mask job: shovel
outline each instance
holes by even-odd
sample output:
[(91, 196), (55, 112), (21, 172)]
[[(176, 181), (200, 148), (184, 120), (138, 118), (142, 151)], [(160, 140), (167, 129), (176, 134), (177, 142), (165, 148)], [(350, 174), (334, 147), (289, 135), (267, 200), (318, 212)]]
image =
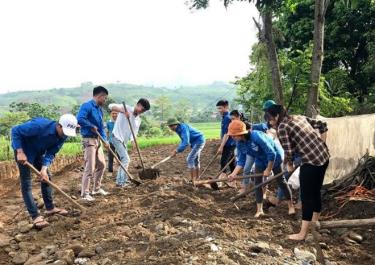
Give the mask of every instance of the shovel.
[[(57, 191), (70, 202), (77, 207), (84, 213), (88, 210), (73, 199), (66, 193), (62, 190), (54, 183), (49, 180), (45, 179), (42, 180), (51, 186)], [(41, 176), (41, 172), (36, 169), (33, 165), (26, 161), (24, 165), (25, 165), (30, 168), (33, 172), (39, 176)]]
[[(140, 149), (138, 144), (136, 135), (135, 134), (131, 123), (130, 118), (125, 115), (128, 121), (129, 125), (133, 138), (137, 151), (139, 158), (141, 162), (142, 170), (139, 174), (140, 179), (155, 179), (160, 176), (160, 171), (156, 169), (150, 168), (145, 168), (143, 160), (141, 154)], [(122, 104), (125, 112), (128, 112), (127, 109), (125, 102), (123, 100)]]
[(112, 150), (110, 146), (106, 144), (106, 142), (101, 135), (97, 132), (97, 134), (102, 143), (106, 146), (109, 152), (111, 152), (116, 161), (117, 161), (123, 170), (124, 170), (128, 177), (130, 181), (136, 184), (136, 185), (140, 185), (141, 183), (140, 181), (135, 179), (129, 172), (125, 166), (123, 165), (121, 161), (118, 157), (116, 153)]

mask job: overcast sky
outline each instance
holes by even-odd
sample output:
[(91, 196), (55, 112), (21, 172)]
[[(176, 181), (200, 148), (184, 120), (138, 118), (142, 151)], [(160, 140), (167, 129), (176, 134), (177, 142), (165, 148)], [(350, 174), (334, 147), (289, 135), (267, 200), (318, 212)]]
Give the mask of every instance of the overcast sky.
[(0, 5), (0, 93), (18, 90), (43, 89), (58, 87), (78, 86), (81, 82), (91, 81), (97, 84), (117, 81), (138, 84), (149, 84), (169, 86), (211, 83), (213, 81), (233, 81), (235, 76), (245, 75), (249, 68), (248, 56), (252, 45), (256, 40), (256, 29), (252, 22), (252, 16), (258, 17), (254, 6), (246, 2), (233, 4), (226, 11), (221, 0), (211, 0), (210, 8), (206, 10), (190, 11), (184, 0), (13, 0), (1, 0)]

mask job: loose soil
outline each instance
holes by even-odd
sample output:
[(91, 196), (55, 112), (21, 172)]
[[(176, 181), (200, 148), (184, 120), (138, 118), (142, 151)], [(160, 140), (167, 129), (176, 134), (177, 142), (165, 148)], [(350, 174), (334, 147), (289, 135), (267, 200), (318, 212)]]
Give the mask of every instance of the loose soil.
[[(66, 250), (73, 244), (79, 244), (89, 251), (91, 257), (86, 264), (274, 264), (303, 264), (295, 257), (294, 248), (314, 252), (314, 245), (310, 235), (304, 243), (295, 243), (286, 239), (286, 235), (298, 231), (300, 223), (299, 216), (291, 217), (287, 216), (287, 208), (284, 204), (276, 208), (269, 208), (265, 217), (261, 219), (254, 219), (255, 207), (254, 197), (250, 196), (237, 202), (238, 209), (230, 202), (230, 198), (236, 194), (237, 190), (226, 186), (217, 192), (205, 187), (193, 188), (189, 181), (184, 153), (160, 166), (161, 175), (158, 179), (146, 181), (140, 186), (131, 186), (124, 189), (115, 188), (115, 175), (106, 173), (102, 186), (112, 194), (105, 197), (96, 196), (96, 202), (84, 204), (88, 209), (87, 215), (81, 215), (56, 192), (55, 199), (56, 205), (72, 210), (68, 217), (56, 216), (50, 218), (51, 225), (41, 230), (34, 229), (24, 234), (20, 242), (12, 240), (10, 246), (0, 247), (0, 264), (12, 264), (13, 256), (26, 251), (30, 256), (38, 254), (52, 245), (58, 250)], [(353, 230), (364, 237), (361, 244), (346, 244), (342, 236), (349, 231), (342, 229), (335, 229), (323, 231), (321, 238), (324, 253), (328, 261), (338, 264), (375, 264), (375, 234), (371, 228)], [(24, 207), (18, 183), (7, 183), (15, 187), (5, 192), (0, 190), (0, 234), (6, 235), (12, 238), (19, 234), (18, 222), (29, 220)], [(54, 176), (53, 180), (69, 194), (79, 199), (82, 161), (78, 161)], [(340, 219), (375, 217), (375, 203), (352, 202), (336, 217)], [(143, 155), (147, 165), (152, 165), (169, 155), (174, 146), (162, 146), (143, 150)], [(216, 150), (218, 142), (209, 141), (202, 155), (202, 167), (206, 165)], [(136, 176), (138, 163), (135, 152), (133, 151), (130, 171)], [(207, 171), (206, 176), (213, 176), (218, 172), (218, 161)], [(53, 252), (43, 262), (53, 262), (59, 258)], [(39, 198), (40, 192), (37, 181), (34, 187), (34, 196)], [(28, 242), (32, 246), (25, 250), (22, 241)], [(328, 206), (335, 210), (335, 205), (331, 202)]]

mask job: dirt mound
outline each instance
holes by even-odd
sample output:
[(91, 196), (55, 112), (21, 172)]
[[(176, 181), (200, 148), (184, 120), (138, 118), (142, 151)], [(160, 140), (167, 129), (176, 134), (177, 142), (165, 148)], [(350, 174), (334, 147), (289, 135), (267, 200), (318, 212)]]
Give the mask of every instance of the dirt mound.
[[(180, 156), (160, 166), (161, 177), (153, 181), (145, 181), (140, 187), (132, 186), (119, 190), (114, 185), (115, 176), (107, 175), (103, 182), (104, 188), (111, 192), (109, 196), (97, 198), (95, 202), (85, 206), (89, 208), (88, 215), (82, 216), (74, 210), (66, 217), (58, 216), (50, 217), (51, 226), (39, 231), (29, 228), (27, 214), (23, 211), (13, 217), (23, 206), (19, 192), (8, 193), (6, 198), (0, 202), (1, 211), (5, 213), (0, 219), (4, 224), (0, 232), (6, 239), (0, 239), (0, 264), (68, 264), (158, 264), (301, 264), (305, 261), (314, 260), (315, 256), (311, 237), (304, 243), (293, 243), (285, 239), (287, 234), (298, 230), (299, 222), (296, 217), (288, 217), (286, 205), (268, 210), (265, 218), (258, 220), (254, 219), (255, 203), (252, 196), (238, 202), (239, 210), (228, 200), (237, 192), (231, 188), (224, 188), (219, 191), (215, 191), (205, 188), (194, 189), (189, 182), (184, 156)], [(361, 244), (347, 245), (341, 237), (345, 230), (322, 231), (322, 245), (329, 261), (339, 264), (375, 264), (375, 235), (370, 229), (354, 230), (364, 237)], [(73, 196), (79, 197), (81, 171), (72, 168), (55, 177), (56, 181), (67, 192)], [(142, 151), (149, 166), (170, 154), (173, 146), (163, 146)], [(217, 142), (208, 142), (201, 161), (204, 166), (216, 151)], [(55, 199), (59, 205), (69, 208), (68, 204), (57, 194)], [(218, 163), (208, 171), (207, 175), (214, 175), (218, 169)], [(131, 171), (136, 174), (137, 159), (133, 158)]]

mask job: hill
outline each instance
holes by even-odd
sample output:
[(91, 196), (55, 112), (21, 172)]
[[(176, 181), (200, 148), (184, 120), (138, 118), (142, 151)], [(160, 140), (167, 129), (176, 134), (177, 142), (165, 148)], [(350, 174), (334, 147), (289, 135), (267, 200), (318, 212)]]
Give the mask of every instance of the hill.
[[(136, 100), (143, 96), (153, 101), (160, 96), (166, 96), (172, 101), (176, 101), (185, 99), (192, 103), (194, 108), (205, 108), (209, 105), (214, 104), (217, 99), (224, 98), (231, 100), (235, 97), (236, 89), (233, 85), (227, 83), (217, 82), (208, 85), (188, 86), (183, 86), (171, 89), (171, 88), (149, 86), (126, 84), (128, 83), (117, 83), (103, 84), (109, 91), (111, 97), (117, 101), (125, 100), (128, 104), (134, 104)], [(56, 88), (47, 90), (31, 91), (21, 91), (2, 94), (0, 98), (0, 110), (6, 110), (8, 105), (13, 102), (37, 102), (44, 105), (53, 104), (60, 106), (64, 108), (68, 108), (81, 103), (91, 97), (92, 89), (95, 85), (90, 82), (86, 82), (79, 87), (67, 88)]]

